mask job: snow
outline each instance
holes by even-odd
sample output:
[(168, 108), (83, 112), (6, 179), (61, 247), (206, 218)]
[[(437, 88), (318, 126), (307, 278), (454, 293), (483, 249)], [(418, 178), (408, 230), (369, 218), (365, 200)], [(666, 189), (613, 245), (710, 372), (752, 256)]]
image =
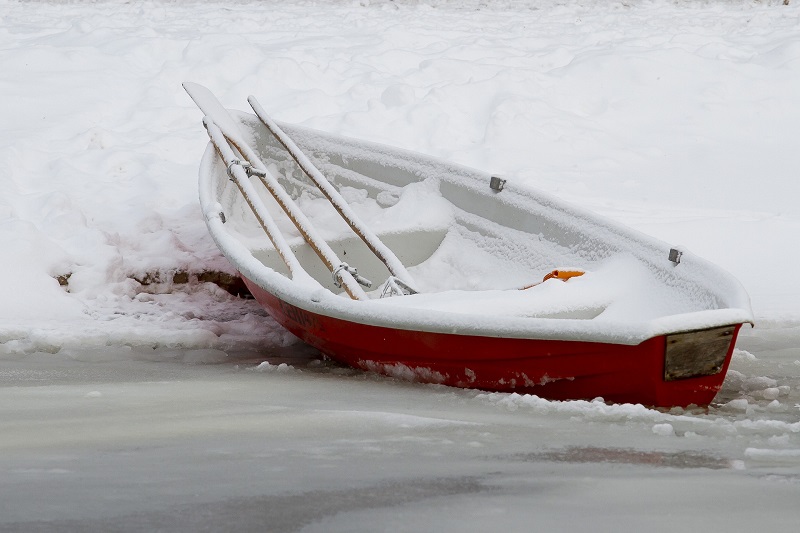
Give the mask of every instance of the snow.
[[(287, 2), (0, 2), (0, 243), (0, 451), (0, 529), (189, 529), (203, 527), (327, 531), (394, 530), (583, 529), (623, 531), (692, 529), (787, 530), (797, 525), (800, 489), (800, 283), (796, 282), (800, 157), (795, 144), (800, 116), (800, 5), (793, 1), (636, 1), (478, 0)], [(197, 278), (204, 271), (233, 272), (208, 234), (197, 198), (197, 171), (207, 141), (200, 114), (180, 85), (187, 79), (209, 86), (227, 106), (241, 106), (252, 93), (276, 120), (423, 152), (537, 188), (707, 258), (738, 277), (751, 296), (757, 328), (743, 330), (723, 389), (710, 409), (663, 411), (597, 401), (551, 402), (539, 398), (411, 384), (329, 365), (282, 330), (255, 305)], [(188, 273), (188, 284), (173, 282), (175, 273)], [(413, 205), (402, 199), (396, 206), (413, 213)], [(56, 279), (69, 273), (68, 292)], [(566, 292), (577, 278), (552, 290)]]

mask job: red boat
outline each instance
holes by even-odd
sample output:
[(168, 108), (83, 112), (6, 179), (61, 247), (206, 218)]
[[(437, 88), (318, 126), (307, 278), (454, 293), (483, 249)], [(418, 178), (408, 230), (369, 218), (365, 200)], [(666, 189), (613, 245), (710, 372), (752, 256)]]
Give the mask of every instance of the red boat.
[(277, 322), (333, 360), (402, 379), (493, 391), (528, 393), (552, 400), (593, 399), (666, 407), (710, 404), (723, 382), (741, 325), (753, 322), (748, 294), (730, 274), (700, 258), (521, 184), (420, 154), (274, 122), (251, 96), (252, 114), (225, 110), (206, 88), (188, 83), (184, 86), (206, 116), (204, 122), (211, 140), (201, 163), (200, 202), (210, 233), (225, 256), (236, 266), (254, 296)]

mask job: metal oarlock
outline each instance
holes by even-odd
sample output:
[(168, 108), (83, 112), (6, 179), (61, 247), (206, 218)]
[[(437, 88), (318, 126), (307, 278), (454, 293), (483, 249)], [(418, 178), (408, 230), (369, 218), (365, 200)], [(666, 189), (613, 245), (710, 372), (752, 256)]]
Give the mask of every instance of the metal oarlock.
[(251, 177), (254, 176), (263, 177), (267, 176), (265, 172), (252, 166), (249, 162), (240, 160), (233, 160), (227, 167), (227, 173), (230, 179), (233, 180), (232, 167), (235, 166), (241, 166), (247, 175)]
[(398, 278), (391, 275), (387, 280), (382, 291), (381, 298), (395, 296), (400, 296), (418, 294), (415, 290)]
[(350, 266), (346, 263), (342, 263), (332, 271), (333, 282), (335, 286), (340, 287), (342, 286), (342, 284), (340, 272), (344, 270), (350, 273), (350, 274), (359, 284), (368, 288), (371, 288), (373, 282), (359, 275), (356, 268)]

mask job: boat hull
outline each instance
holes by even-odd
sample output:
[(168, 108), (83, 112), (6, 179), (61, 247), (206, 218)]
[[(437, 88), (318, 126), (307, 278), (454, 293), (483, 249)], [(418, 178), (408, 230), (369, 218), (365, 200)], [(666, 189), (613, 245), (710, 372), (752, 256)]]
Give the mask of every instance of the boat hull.
[(353, 367), (411, 381), (490, 391), (526, 393), (553, 400), (602, 399), (609, 402), (634, 403), (657, 407), (708, 406), (720, 389), (730, 361), (740, 324), (730, 326), (725, 332), (724, 345), (712, 370), (703, 374), (672, 380), (666, 370), (669, 335), (657, 336), (635, 345), (577, 341), (495, 337), (439, 333), (378, 326), (350, 321), (301, 308), (282, 300), (245, 277), (248, 287), (257, 300), (279, 324), (332, 359)]

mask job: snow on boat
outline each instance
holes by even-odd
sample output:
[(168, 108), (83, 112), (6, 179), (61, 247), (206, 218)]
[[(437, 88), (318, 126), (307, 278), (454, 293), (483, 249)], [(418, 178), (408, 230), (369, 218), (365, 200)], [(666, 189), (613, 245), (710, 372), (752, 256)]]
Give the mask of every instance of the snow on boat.
[(253, 295), (278, 323), (330, 358), (358, 368), (408, 380), (495, 391), (529, 393), (550, 399), (595, 399), (663, 407), (709, 404), (721, 387), (740, 327), (753, 321), (748, 295), (734, 277), (699, 257), (523, 186), (468, 168), (407, 151), (273, 122), (251, 96), (254, 114), (225, 110), (207, 89), (189, 82), (183, 85), (205, 114), (204, 123), (211, 139), (200, 165), (200, 201), (209, 231), (222, 252), (239, 271)]

